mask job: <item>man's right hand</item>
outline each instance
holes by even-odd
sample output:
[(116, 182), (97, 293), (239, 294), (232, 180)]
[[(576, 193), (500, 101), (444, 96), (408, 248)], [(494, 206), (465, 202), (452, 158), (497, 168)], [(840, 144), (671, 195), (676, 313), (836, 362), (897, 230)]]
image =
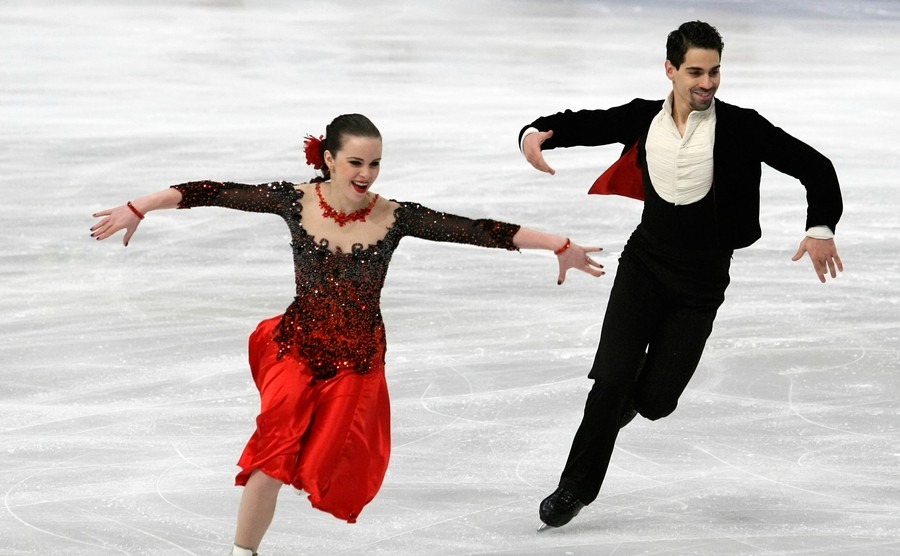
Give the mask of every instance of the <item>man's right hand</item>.
[(522, 145), (522, 149), (527, 161), (535, 168), (540, 171), (555, 175), (555, 170), (547, 164), (542, 154), (541, 145), (553, 135), (553, 130), (545, 132), (534, 132), (529, 134), (524, 137)]

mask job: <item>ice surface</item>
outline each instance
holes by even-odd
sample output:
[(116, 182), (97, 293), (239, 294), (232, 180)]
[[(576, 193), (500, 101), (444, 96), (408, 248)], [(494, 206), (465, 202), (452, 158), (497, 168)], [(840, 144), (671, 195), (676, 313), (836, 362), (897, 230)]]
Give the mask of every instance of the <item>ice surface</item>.
[[(505, 219), (602, 245), (609, 274), (598, 281), (579, 273), (557, 287), (555, 260), (544, 252), (509, 253), (407, 240), (396, 255), (384, 297), (394, 429), (393, 457), (383, 490), (352, 527), (314, 509), (285, 488), (262, 554), (392, 555), (867, 554), (900, 553), (900, 360), (898, 72), (900, 9), (890, 1), (564, 2), (496, 0), (448, 2), (280, 1), (7, 1), (0, 4), (0, 278), (0, 498), (0, 551), (4, 554), (226, 554), (241, 489), (232, 486), (237, 457), (252, 429), (258, 400), (245, 366), (246, 336), (261, 319), (281, 312), (293, 296), (287, 232), (278, 218), (208, 209), (150, 214), (126, 250), (117, 239), (101, 245), (89, 238), (90, 213), (178, 182), (205, 178), (254, 182), (309, 179), (300, 151), (303, 134), (319, 134), (336, 114), (359, 111), (372, 117), (386, 138), (379, 193), (452, 212)], [(639, 418), (622, 433), (602, 495), (567, 527), (536, 534), (538, 502), (555, 487), (590, 382), (586, 379), (619, 251), (641, 210), (634, 200), (587, 197), (584, 191), (619, 149), (571, 149), (547, 155), (559, 173), (551, 177), (530, 169), (516, 149), (516, 132), (535, 117), (567, 108), (605, 107), (668, 93), (663, 67), (665, 34), (684, 20), (700, 18), (716, 24), (726, 39), (721, 99), (753, 108), (833, 158), (842, 181), (846, 207), (837, 240), (847, 273), (821, 286), (808, 264), (789, 261), (804, 230), (803, 187), (771, 169), (763, 174), (763, 240), (735, 255), (732, 284), (700, 368), (672, 417), (653, 423)]]

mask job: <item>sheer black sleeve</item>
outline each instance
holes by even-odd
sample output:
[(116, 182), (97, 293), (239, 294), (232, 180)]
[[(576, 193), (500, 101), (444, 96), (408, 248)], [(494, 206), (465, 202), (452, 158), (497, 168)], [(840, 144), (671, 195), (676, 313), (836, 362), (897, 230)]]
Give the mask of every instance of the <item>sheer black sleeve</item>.
[(448, 242), (511, 250), (518, 250), (512, 239), (521, 227), (518, 225), (487, 219), (472, 219), (436, 211), (415, 203), (403, 202), (397, 212), (397, 221), (403, 234), (431, 241)]
[(283, 213), (297, 201), (298, 193), (292, 183), (282, 181), (256, 185), (204, 180), (170, 186), (182, 193), (182, 199), (178, 206), (179, 210), (202, 206), (214, 206), (234, 209), (251, 212), (270, 213)]

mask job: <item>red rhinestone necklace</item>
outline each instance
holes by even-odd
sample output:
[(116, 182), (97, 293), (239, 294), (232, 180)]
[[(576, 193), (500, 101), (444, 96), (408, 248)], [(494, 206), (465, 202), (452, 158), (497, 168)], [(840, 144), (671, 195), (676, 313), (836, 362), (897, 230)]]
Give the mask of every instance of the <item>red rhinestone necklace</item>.
[(378, 193), (374, 196), (368, 206), (348, 214), (334, 209), (324, 198), (321, 191), (320, 183), (316, 183), (315, 190), (318, 199), (320, 208), (322, 209), (324, 217), (329, 218), (335, 221), (342, 227), (348, 223), (354, 221), (365, 222), (366, 217), (371, 213), (379, 197)]

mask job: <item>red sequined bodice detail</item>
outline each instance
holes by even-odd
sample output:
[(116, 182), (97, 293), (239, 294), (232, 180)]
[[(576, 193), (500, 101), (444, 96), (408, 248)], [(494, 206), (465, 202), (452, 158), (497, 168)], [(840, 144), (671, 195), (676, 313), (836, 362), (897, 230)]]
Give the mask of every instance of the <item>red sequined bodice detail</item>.
[(280, 356), (289, 355), (308, 361), (317, 379), (328, 379), (343, 371), (368, 372), (372, 358), (378, 356), (386, 338), (380, 307), (380, 296), (392, 255), (401, 238), (408, 235), (428, 240), (470, 244), (515, 250), (512, 239), (520, 226), (485, 219), (475, 220), (434, 211), (417, 204), (400, 202), (392, 225), (382, 240), (367, 246), (358, 245), (349, 253), (330, 251), (326, 241), (318, 242), (302, 227), (302, 192), (289, 182), (254, 185), (200, 181), (171, 186), (180, 191), (183, 197), (179, 207), (214, 206), (277, 214), (285, 220), (291, 232), (297, 296), (284, 313), (276, 339), (280, 345)]

